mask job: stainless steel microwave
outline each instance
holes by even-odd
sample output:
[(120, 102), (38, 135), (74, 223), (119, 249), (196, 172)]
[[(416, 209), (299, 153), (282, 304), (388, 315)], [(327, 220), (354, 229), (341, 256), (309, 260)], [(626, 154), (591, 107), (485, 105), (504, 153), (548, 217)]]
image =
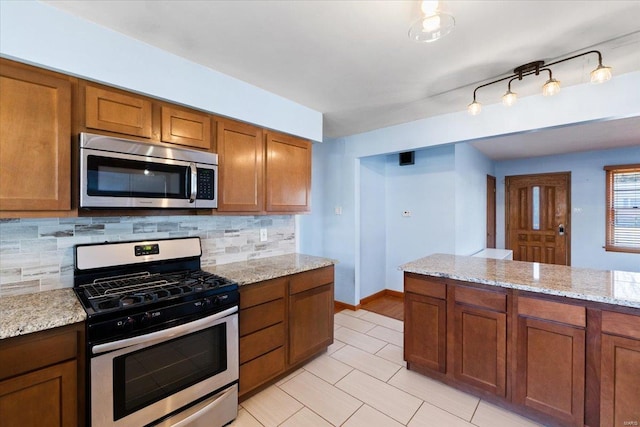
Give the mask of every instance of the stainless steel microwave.
[(148, 143), (88, 133), (80, 133), (80, 208), (185, 208), (189, 209), (208, 208), (217, 208), (217, 178), (218, 158), (217, 154), (161, 143)]

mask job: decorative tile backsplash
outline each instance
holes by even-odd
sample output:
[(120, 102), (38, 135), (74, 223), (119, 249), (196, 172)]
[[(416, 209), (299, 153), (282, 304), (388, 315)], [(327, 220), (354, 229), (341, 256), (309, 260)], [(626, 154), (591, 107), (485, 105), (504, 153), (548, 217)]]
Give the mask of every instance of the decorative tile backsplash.
[[(291, 253), (295, 253), (295, 217), (291, 215), (278, 216), (164, 216), (142, 217), (97, 217), (29, 219), (0, 219), (0, 296), (35, 292), (73, 286), (73, 248), (75, 244), (196, 236), (200, 236), (203, 253), (201, 261), (203, 266), (228, 263)], [(267, 228), (268, 238), (267, 242), (260, 242), (260, 228)]]

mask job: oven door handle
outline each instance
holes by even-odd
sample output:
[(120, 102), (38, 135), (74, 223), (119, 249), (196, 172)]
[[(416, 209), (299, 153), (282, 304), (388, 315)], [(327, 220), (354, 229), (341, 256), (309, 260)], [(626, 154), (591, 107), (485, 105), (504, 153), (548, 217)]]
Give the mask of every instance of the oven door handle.
[(179, 336), (198, 331), (206, 328), (221, 319), (237, 312), (239, 307), (235, 306), (228, 309), (210, 316), (167, 329), (158, 331), (143, 335), (112, 342), (96, 345), (92, 347), (91, 352), (95, 355), (124, 348), (139, 344), (163, 341)]

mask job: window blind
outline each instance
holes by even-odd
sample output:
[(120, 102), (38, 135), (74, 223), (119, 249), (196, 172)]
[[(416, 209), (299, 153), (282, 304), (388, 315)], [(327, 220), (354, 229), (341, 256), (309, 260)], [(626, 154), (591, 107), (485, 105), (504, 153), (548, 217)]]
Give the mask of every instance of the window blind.
[(640, 164), (633, 165), (605, 166), (606, 176), (606, 242), (605, 249), (609, 251), (630, 252), (640, 253)]

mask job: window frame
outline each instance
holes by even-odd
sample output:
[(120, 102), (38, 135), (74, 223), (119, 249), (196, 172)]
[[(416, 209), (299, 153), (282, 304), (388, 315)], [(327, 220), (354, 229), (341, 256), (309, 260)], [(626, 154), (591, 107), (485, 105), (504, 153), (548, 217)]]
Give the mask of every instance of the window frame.
[[(640, 254), (640, 247), (635, 247), (623, 246), (614, 242), (614, 234), (616, 228), (614, 222), (615, 214), (614, 201), (614, 190), (613, 186), (615, 175), (621, 173), (635, 172), (640, 173), (640, 164), (630, 164), (626, 165), (619, 165), (603, 166), (606, 173), (606, 196), (605, 207), (606, 211), (605, 216), (605, 251), (615, 252), (634, 253)], [(638, 215), (640, 215), (640, 206), (638, 209)], [(637, 191), (640, 193), (640, 189)]]

